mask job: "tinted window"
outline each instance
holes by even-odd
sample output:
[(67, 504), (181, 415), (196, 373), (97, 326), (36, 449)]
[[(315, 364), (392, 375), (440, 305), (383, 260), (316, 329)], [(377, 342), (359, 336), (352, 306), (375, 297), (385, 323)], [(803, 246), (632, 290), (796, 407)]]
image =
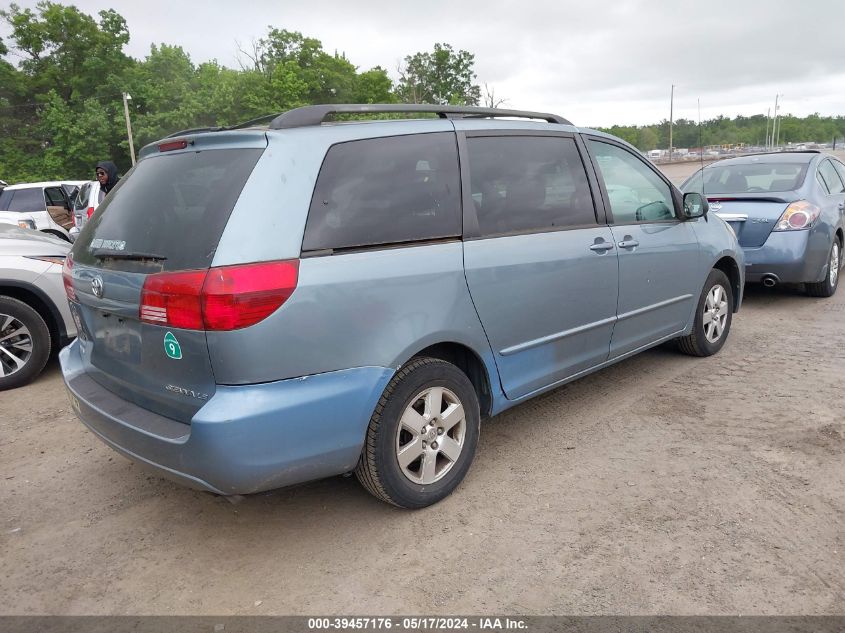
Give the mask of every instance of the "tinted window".
[(459, 173), (455, 135), (451, 133), (435, 133), (354, 141), (334, 145), (328, 152), (319, 175), (310, 207), (302, 250), (336, 249), (405, 242), (459, 236), (461, 232)]
[(559, 227), (596, 224), (595, 211), (584, 167), (574, 140), (570, 138), (551, 137), (507, 136), (503, 137), (477, 137), (467, 139), (469, 158), (471, 193), (476, 209), (481, 235), (486, 236), (506, 233), (553, 229)]
[(62, 190), (58, 187), (47, 187), (44, 191), (48, 206), (55, 206), (64, 207), (66, 203)]
[(845, 165), (835, 160), (830, 162), (832, 162), (837, 172), (844, 183), (845, 183)]
[(614, 223), (644, 222), (668, 220), (675, 218), (673, 201), (670, 187), (646, 164), (630, 152), (617, 146), (590, 140), (591, 150), (595, 155), (598, 169), (606, 187)]
[(88, 200), (90, 193), (91, 183), (85, 183), (81, 188), (76, 196), (74, 206), (74, 210), (86, 210), (88, 205)]
[(6, 189), (0, 195), (0, 210), (15, 211), (21, 212), (30, 211), (45, 211), (46, 209), (44, 194), (42, 188), (31, 188), (11, 190)]
[(842, 193), (845, 188), (842, 181), (830, 161), (826, 160), (819, 165), (818, 172), (820, 176), (823, 180), (829, 193), (834, 194)]
[[(91, 254), (99, 249), (159, 255), (168, 258), (161, 263), (163, 270), (178, 270), (204, 268), (210, 265), (224, 228), (243, 187), (263, 150), (259, 149), (227, 149), (154, 156), (141, 161), (121, 180), (82, 231), (74, 248), (74, 258), (79, 262), (91, 265), (99, 261)], [(124, 260), (109, 260), (109, 267), (137, 271), (142, 265)]]
[(792, 191), (800, 187), (804, 179), (807, 168), (807, 163), (742, 163), (705, 168), (702, 188), (701, 170), (684, 185), (684, 191), (695, 191), (709, 194), (732, 193), (779, 192)]

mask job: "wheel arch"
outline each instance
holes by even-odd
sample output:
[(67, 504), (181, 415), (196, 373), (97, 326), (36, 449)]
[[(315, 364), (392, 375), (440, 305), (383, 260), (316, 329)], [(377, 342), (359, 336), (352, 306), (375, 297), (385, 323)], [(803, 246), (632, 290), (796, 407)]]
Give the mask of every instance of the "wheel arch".
[(67, 333), (63, 326), (63, 321), (58, 309), (41, 290), (28, 284), (22, 284), (3, 280), (0, 284), (0, 295), (16, 299), (32, 307), (44, 320), (50, 333), (52, 349), (57, 350), (61, 348), (62, 344), (67, 337)]
[(470, 347), (464, 344), (451, 341), (445, 341), (429, 345), (411, 355), (407, 361), (421, 357), (437, 358), (455, 365), (468, 377), (474, 388), (478, 397), (481, 417), (483, 419), (490, 417), (493, 406), (493, 396), (490, 373), (486, 365), (479, 354)]
[(740, 306), (742, 295), (742, 289), (741, 284), (742, 276), (740, 272), (739, 265), (733, 257), (728, 255), (722, 257), (714, 263), (712, 268), (720, 270), (725, 273), (730, 282), (733, 298), (734, 312), (738, 311)]

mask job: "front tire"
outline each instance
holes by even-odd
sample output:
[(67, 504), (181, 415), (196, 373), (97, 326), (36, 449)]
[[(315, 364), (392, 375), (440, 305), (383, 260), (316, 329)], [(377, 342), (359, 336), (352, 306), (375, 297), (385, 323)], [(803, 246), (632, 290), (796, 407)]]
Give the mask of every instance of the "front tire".
[(814, 297), (830, 297), (835, 293), (838, 285), (839, 274), (841, 266), (841, 246), (837, 237), (834, 238), (829, 257), (828, 269), (828, 273), (823, 281), (815, 283), (805, 283), (805, 288), (807, 295)]
[(36, 377), (44, 367), (50, 355), (51, 341), (49, 330), (42, 316), (26, 303), (10, 297), (0, 296), (0, 391), (22, 386)]
[(431, 358), (416, 358), (400, 369), (389, 383), (377, 405), (369, 424), (364, 448), (355, 471), (356, 477), (369, 492), (383, 501), (407, 509), (421, 508), (434, 504), (447, 496), (460, 484), (472, 463), (480, 432), (480, 416), (478, 398), (471, 382), (459, 368), (442, 360)]
[(690, 334), (678, 339), (679, 348), (682, 352), (694, 356), (703, 357), (715, 354), (722, 348), (729, 334), (732, 321), (733, 307), (733, 296), (729, 279), (723, 271), (716, 269), (712, 269), (705, 284), (696, 309), (693, 328)]

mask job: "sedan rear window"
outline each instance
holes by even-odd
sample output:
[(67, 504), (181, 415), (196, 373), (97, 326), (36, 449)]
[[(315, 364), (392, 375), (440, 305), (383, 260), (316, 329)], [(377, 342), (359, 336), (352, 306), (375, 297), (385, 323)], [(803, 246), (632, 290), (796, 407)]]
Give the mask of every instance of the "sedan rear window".
[(695, 191), (708, 194), (745, 193), (771, 193), (792, 191), (799, 188), (803, 182), (807, 171), (807, 163), (758, 163), (752, 164), (744, 163), (711, 167), (703, 169), (704, 177), (702, 187), (702, 170), (694, 175), (683, 187), (684, 191)]
[[(77, 240), (73, 253), (77, 262), (96, 266), (99, 260), (95, 255), (107, 251), (121, 251), (121, 255), (139, 254), (156, 255), (160, 270), (183, 270), (209, 267), (229, 217), (245, 183), (262, 153), (263, 149), (224, 149), (154, 156), (141, 161), (118, 184), (85, 227)], [(109, 267), (135, 271), (139, 264), (128, 259), (109, 260)]]

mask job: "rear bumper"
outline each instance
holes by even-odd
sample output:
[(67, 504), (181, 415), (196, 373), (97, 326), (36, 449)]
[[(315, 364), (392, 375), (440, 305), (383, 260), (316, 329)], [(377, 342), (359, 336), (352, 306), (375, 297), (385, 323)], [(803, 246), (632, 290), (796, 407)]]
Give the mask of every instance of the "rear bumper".
[(769, 275), (775, 276), (779, 282), (789, 283), (813, 282), (825, 277), (829, 245), (820, 234), (811, 230), (797, 231), (771, 232), (763, 246), (754, 248), (744, 247), (746, 282), (759, 282)]
[(74, 342), (60, 353), (60, 364), (75, 412), (89, 429), (108, 445), (138, 464), (191, 487), (226, 495), (254, 493), (339, 474), (354, 469), (363, 446), (367, 425), (378, 400), (393, 373), (391, 368), (363, 367), (257, 385), (235, 386), (218, 386), (215, 394), (197, 413), (189, 425), (155, 414), (122, 399), (98, 384), (85, 373), (78, 351), (78, 343)]

